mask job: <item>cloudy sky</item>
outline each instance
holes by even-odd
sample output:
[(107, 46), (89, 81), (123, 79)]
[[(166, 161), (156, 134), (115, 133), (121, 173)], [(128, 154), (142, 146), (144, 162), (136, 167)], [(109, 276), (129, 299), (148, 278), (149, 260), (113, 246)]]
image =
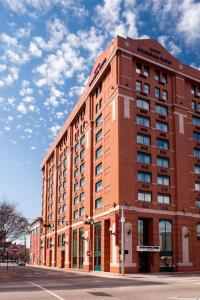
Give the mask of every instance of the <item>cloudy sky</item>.
[(134, 38), (151, 38), (158, 39), (169, 51), (183, 62), (196, 68), (200, 68), (200, 2), (193, 0), (83, 0), (0, 0), (0, 171), (0, 198), (4, 197), (19, 203), (19, 209), (30, 219), (40, 215), (41, 191), (40, 163), (51, 143), (81, 94), (97, 55), (101, 53), (116, 35), (127, 36)]

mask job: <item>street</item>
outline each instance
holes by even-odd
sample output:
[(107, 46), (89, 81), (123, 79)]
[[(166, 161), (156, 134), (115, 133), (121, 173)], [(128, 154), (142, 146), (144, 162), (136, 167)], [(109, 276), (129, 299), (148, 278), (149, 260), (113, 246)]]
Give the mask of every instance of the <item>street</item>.
[(12, 300), (38, 299), (43, 300), (47, 299), (51, 300), (55, 299), (64, 300), (71, 299), (76, 300), (93, 299), (102, 300), (112, 298), (113, 300), (118, 299), (143, 300), (200, 300), (200, 274), (135, 274), (127, 275), (123, 278), (117, 275), (109, 274), (105, 278), (105, 274), (99, 274), (92, 271), (92, 274), (71, 272), (26, 266), (26, 267), (9, 266), (9, 270), (7, 273), (5, 265), (0, 265), (0, 300)]

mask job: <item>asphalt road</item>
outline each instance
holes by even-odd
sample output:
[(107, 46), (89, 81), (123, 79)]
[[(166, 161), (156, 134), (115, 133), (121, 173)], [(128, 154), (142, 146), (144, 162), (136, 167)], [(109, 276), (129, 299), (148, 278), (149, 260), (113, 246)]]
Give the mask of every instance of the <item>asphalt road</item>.
[(31, 299), (40, 300), (66, 300), (70, 299), (75, 300), (88, 300), (92, 299), (103, 300), (115, 299), (146, 300), (200, 300), (200, 274), (182, 275), (173, 274), (169, 275), (164, 274), (152, 275), (133, 274), (122, 278), (108, 274), (109, 278), (96, 275), (90, 275), (86, 273), (79, 274), (72, 272), (66, 272), (55, 270), (40, 268), (11, 266), (7, 272), (5, 266), (0, 265), (0, 300), (33, 300)]

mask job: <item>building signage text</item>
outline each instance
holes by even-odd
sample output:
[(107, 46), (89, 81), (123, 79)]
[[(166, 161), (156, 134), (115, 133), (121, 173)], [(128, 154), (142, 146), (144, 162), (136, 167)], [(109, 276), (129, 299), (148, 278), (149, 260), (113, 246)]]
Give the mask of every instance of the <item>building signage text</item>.
[(171, 61), (165, 58), (159, 54), (159, 51), (156, 51), (151, 48), (149, 49), (151, 50), (147, 50), (142, 47), (138, 47), (137, 50), (142, 53), (152, 57), (161, 61), (165, 63), (169, 64), (173, 63)]
[(89, 87), (90, 87), (99, 73), (106, 61), (106, 58), (104, 58), (104, 60), (100, 63), (98, 64), (94, 72), (94, 75), (92, 79), (89, 83)]
[(137, 246), (137, 251), (142, 252), (160, 252), (160, 246), (145, 246), (139, 245), (141, 246)]

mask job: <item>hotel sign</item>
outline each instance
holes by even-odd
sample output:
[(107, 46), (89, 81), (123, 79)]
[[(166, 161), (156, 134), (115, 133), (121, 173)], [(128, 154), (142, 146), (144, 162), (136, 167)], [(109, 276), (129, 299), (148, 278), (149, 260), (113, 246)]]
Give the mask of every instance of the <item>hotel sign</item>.
[(161, 61), (162, 62), (169, 64), (172, 64), (172, 62), (166, 58), (159, 54), (161, 53), (157, 50), (155, 50), (151, 48), (148, 50), (146, 50), (146, 49), (142, 47), (138, 47), (137, 49), (138, 51), (151, 57)]
[(137, 246), (137, 251), (140, 252), (160, 252), (160, 246), (145, 246), (139, 245), (141, 246)]
[(100, 63), (98, 64), (94, 72), (94, 74), (91, 81), (89, 83), (89, 87), (90, 87), (99, 73), (106, 61), (106, 58), (104, 58), (104, 60)]

